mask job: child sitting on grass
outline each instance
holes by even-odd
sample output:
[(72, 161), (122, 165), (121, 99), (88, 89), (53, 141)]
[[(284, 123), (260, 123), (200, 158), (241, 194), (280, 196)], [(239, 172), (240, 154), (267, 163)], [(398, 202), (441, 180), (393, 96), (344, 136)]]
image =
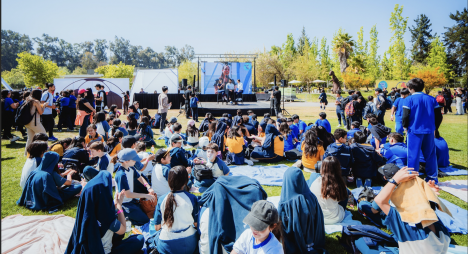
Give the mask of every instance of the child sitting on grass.
[(330, 144), (327, 148), (324, 154), (323, 159), (328, 158), (326, 157), (332, 156), (336, 157), (339, 161), (341, 166), (342, 174), (343, 179), (346, 184), (347, 178), (350, 174), (351, 165), (354, 163), (352, 152), (350, 147), (345, 144), (347, 140), (346, 141), (347, 134), (346, 130), (342, 129), (336, 129), (334, 133), (335, 143)]
[(88, 146), (91, 141), (100, 141), (104, 142), (104, 138), (99, 134), (97, 132), (97, 126), (94, 124), (90, 124), (87, 128), (87, 134), (85, 137), (85, 144)]
[(214, 143), (210, 143), (207, 147), (207, 155), (208, 159), (206, 165), (210, 170), (211, 168), (213, 179), (203, 179), (199, 181), (194, 174), (193, 170), (192, 172), (194, 180), (194, 186), (198, 188), (200, 193), (204, 192), (207, 189), (215, 182), (218, 177), (225, 175), (225, 176), (229, 175), (230, 170), (224, 162), (217, 156), (219, 149), (218, 145)]
[(114, 164), (110, 162), (112, 160), (111, 156), (104, 151), (104, 146), (102, 142), (98, 141), (99, 142), (94, 142), (89, 148), (91, 155), (93, 158), (98, 157), (97, 169), (101, 171), (102, 170), (106, 170), (110, 173), (113, 173), (114, 169)]
[(226, 140), (226, 144), (229, 149), (227, 156), (233, 164), (238, 165), (242, 165), (246, 163), (251, 166), (253, 165), (253, 162), (247, 159), (245, 159), (244, 144), (244, 140), (242, 132), (242, 130), (239, 126), (235, 125), (230, 129)]
[(168, 182), (168, 177), (171, 167), (170, 163), (171, 159), (170, 151), (166, 149), (161, 148), (156, 152), (155, 156), (156, 164), (152, 173), (152, 186), (158, 198), (158, 199), (162, 196), (170, 192), (170, 188)]
[(323, 126), (327, 131), (327, 132), (331, 133), (331, 126), (329, 122), (326, 118), (327, 116), (325, 112), (320, 112), (319, 115), (320, 118), (316, 120), (315, 125), (318, 126)]

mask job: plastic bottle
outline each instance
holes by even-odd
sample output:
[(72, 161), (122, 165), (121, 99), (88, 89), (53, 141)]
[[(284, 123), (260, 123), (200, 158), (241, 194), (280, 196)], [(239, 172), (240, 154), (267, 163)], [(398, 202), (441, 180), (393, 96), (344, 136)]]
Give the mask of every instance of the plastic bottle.
[(155, 154), (153, 153), (155, 153), (155, 149), (154, 144), (151, 148), (151, 153)]

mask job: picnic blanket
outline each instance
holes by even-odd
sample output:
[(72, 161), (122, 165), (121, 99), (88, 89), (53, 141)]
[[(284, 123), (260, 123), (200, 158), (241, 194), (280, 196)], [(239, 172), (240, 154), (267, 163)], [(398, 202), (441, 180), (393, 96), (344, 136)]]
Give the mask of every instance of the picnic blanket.
[(25, 216), (18, 214), (4, 218), (2, 221), (2, 237), (1, 241), (2, 247), (2, 253), (27, 253), (62, 254), (65, 252), (75, 223), (75, 219), (64, 215), (47, 215)]
[[(337, 232), (341, 232), (343, 227), (343, 226), (352, 225), (361, 225), (363, 224), (359, 221), (355, 220), (352, 219), (352, 213), (349, 211), (345, 211), (345, 216), (342, 222), (330, 225), (325, 225), (325, 231), (327, 234), (331, 234)], [(267, 200), (268, 201), (274, 204), (276, 208), (278, 208), (278, 204), (280, 200), (280, 196), (274, 196), (272, 197), (268, 197)]]
[(453, 168), (450, 164), (448, 167), (444, 167), (444, 168), (439, 167), (439, 170), (447, 174), (448, 175), (454, 176), (459, 175), (468, 175), (468, 170), (461, 169), (455, 168)]
[(256, 180), (262, 185), (275, 186), (282, 186), (284, 172), (290, 167), (283, 164), (273, 166), (229, 166), (230, 170), (233, 176), (246, 176)]
[[(439, 197), (439, 198), (448, 209), (452, 213), (453, 217), (439, 210), (436, 210), (436, 213), (443, 225), (447, 228), (450, 233), (455, 233), (468, 234), (468, 211), (463, 209), (456, 205), (446, 200)], [(363, 188), (357, 188), (351, 191), (356, 201), (359, 195)], [(380, 191), (382, 187), (378, 186), (376, 187), (372, 187), (375, 194), (377, 195)]]
[(442, 190), (447, 192), (461, 199), (466, 202), (468, 202), (468, 189), (467, 180), (448, 180), (450, 181), (443, 182), (439, 182), (439, 186)]
[(450, 244), (448, 249), (447, 254), (464, 254), (468, 253), (468, 247), (464, 246), (462, 246), (454, 245)]

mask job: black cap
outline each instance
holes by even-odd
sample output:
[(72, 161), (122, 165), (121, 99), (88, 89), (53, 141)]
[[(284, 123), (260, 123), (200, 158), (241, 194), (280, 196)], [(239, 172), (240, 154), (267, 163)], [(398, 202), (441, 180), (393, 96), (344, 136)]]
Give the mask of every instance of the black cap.
[(137, 141), (137, 140), (134, 136), (128, 135), (124, 137), (123, 136), (122, 143), (122, 147), (125, 148), (131, 148)]
[(177, 122), (177, 118), (175, 117), (171, 117), (169, 121), (169, 122), (173, 124)]
[(382, 89), (380, 88), (376, 88), (375, 91), (378, 91), (380, 94), (382, 91)]
[(390, 164), (387, 164), (378, 168), (378, 172), (384, 176), (387, 180), (392, 178), (400, 169), (399, 167), (392, 163), (388, 163)]
[(158, 150), (155, 155), (155, 160), (159, 163), (161, 163), (161, 160), (165, 158), (167, 155), (168, 153), (169, 155), (170, 150), (162, 148)]
[(255, 231), (263, 231), (273, 224), (278, 222), (279, 218), (278, 212), (274, 205), (270, 202), (265, 200), (260, 200), (255, 202), (252, 206), (251, 210), (244, 219), (243, 222), (248, 225), (252, 227)]

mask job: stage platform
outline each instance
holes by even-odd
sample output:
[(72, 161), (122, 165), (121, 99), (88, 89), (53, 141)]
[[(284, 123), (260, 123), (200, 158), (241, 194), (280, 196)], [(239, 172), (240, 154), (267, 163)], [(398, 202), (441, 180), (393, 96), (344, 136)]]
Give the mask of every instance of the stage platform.
[[(139, 101), (140, 105), (140, 108), (158, 109), (158, 98), (159, 94), (145, 94), (135, 93), (132, 101)], [(183, 107), (184, 101), (182, 94), (167, 94), (169, 102), (172, 102), (172, 106), (171, 109), (179, 109)], [(218, 96), (215, 94), (198, 94), (197, 96), (200, 102), (204, 103), (207, 102), (217, 102)], [(257, 102), (256, 94), (243, 94), (243, 101), (247, 103), (247, 102), (251, 103), (252, 102)], [(219, 95), (219, 100), (221, 97)]]
[(243, 115), (246, 115), (248, 110), (252, 110), (258, 116), (262, 116), (266, 113), (270, 113), (269, 102), (244, 102), (244, 104), (240, 103), (237, 105), (233, 105), (222, 103), (224, 104), (213, 102), (202, 102), (198, 110), (199, 119), (203, 119), (206, 113), (211, 112), (214, 116), (218, 117), (222, 116), (223, 113), (227, 113), (233, 116), (237, 115), (236, 114), (238, 109), (242, 110)]

